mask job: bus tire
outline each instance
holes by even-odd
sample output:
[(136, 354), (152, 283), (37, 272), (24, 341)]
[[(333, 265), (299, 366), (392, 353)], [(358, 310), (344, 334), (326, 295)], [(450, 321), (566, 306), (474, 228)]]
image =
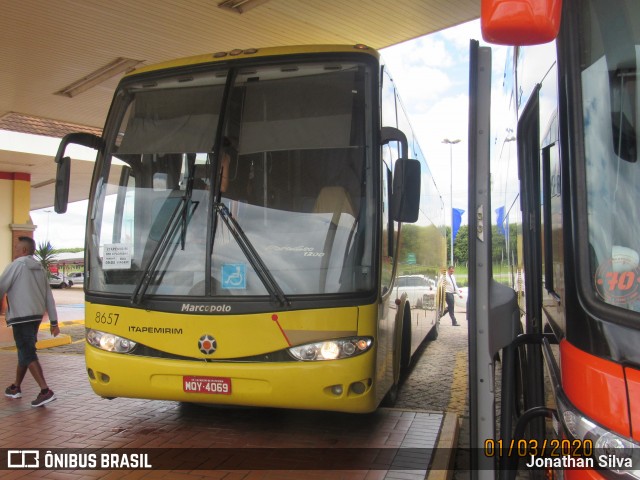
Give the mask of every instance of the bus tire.
[(411, 363), (411, 339), (412, 335), (411, 322), (411, 313), (409, 308), (405, 308), (403, 318), (402, 327), (401, 348), (400, 365), (401, 373), (407, 369), (408, 369)]
[(431, 341), (436, 341), (439, 335), (439, 327), (440, 323), (439, 319), (437, 320), (436, 320), (430, 331), (426, 337), (426, 340)]
[(381, 403), (381, 407), (393, 408), (397, 402), (398, 394), (398, 384), (394, 383), (383, 399)]

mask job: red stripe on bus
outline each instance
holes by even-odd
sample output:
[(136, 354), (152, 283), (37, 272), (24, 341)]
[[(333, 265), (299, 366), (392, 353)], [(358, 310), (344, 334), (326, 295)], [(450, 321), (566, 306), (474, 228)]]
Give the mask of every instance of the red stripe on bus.
[(589, 354), (575, 347), (564, 339), (560, 344), (561, 365), (563, 389), (574, 406), (589, 418), (599, 423), (605, 427), (623, 436), (630, 437), (629, 410), (624, 372), (621, 365)]

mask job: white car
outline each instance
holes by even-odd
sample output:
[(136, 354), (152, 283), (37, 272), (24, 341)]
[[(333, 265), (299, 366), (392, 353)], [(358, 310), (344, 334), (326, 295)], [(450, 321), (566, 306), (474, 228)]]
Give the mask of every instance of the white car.
[(84, 272), (73, 272), (75, 273), (70, 273), (68, 277), (72, 280), (73, 284), (83, 284), (84, 282)]
[(454, 295), (455, 301), (455, 305), (456, 309), (460, 308), (461, 309), (465, 309), (466, 311), (468, 296), (468, 287), (462, 287), (461, 289), (460, 287), (458, 294)]
[(73, 281), (61, 274), (51, 274), (49, 278), (49, 285), (53, 288), (67, 288), (73, 285)]
[(403, 293), (407, 293), (407, 300), (411, 305), (417, 308), (435, 309), (436, 281), (424, 275), (405, 275), (397, 277), (396, 288), (396, 298), (400, 298)]

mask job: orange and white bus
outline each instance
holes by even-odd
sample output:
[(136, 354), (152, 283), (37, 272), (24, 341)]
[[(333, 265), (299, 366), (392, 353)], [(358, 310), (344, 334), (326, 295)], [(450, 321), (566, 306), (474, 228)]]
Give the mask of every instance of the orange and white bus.
[[(638, 141), (640, 130), (640, 92), (636, 70), (640, 57), (640, 3), (634, 0), (482, 1), (484, 40), (512, 46), (502, 80), (505, 97), (488, 98), (487, 60), (492, 55), (488, 47), (477, 48), (473, 96), (475, 111), (469, 133), (476, 146), (471, 152), (470, 209), (477, 213), (469, 229), (478, 233), (471, 242), (470, 283), (472, 446), (475, 450), (475, 478), (515, 478), (519, 467), (537, 478), (593, 479), (640, 478), (640, 203)], [(518, 249), (524, 285), (500, 286), (486, 266), (486, 246), (491, 244), (490, 227), (493, 211), (503, 206), (510, 211), (500, 229), (511, 234), (511, 249)], [(497, 357), (502, 360), (501, 399), (490, 390)], [(491, 130), (488, 126), (490, 103), (504, 102), (504, 109), (491, 109)], [(517, 151), (509, 155), (505, 143), (514, 140)], [(505, 242), (504, 235), (493, 241)]]

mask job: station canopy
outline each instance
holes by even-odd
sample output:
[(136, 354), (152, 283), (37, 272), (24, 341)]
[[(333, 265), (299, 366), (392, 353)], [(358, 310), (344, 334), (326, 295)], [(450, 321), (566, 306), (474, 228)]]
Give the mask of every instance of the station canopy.
[[(381, 49), (478, 18), (481, 0), (123, 0), (9, 0), (4, 2), (0, 19), (0, 59), (0, 129), (60, 138), (71, 131), (101, 132), (115, 87), (125, 71), (135, 66), (149, 65), (176, 58), (236, 49), (308, 44), (364, 44)], [(0, 146), (0, 172), (31, 173), (31, 210), (52, 205), (55, 171), (53, 159), (49, 156), (14, 151), (4, 141)], [(92, 162), (73, 162), (70, 201), (87, 198)], [(102, 69), (110, 71), (87, 88), (73, 88), (76, 83)]]

